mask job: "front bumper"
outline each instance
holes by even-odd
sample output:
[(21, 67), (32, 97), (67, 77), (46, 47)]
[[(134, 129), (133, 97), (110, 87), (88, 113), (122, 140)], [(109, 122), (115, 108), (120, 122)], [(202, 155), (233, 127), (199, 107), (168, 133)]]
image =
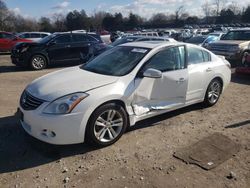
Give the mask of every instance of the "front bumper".
[(17, 53), (16, 51), (12, 50), (11, 55), (12, 64), (14, 64), (18, 66), (28, 66), (28, 58), (29, 60), (28, 54), (22, 53)]
[[(19, 107), (22, 114), (22, 118), (20, 120), (22, 126), (27, 133), (32, 136), (44, 142), (57, 145), (61, 145), (81, 143), (84, 141), (84, 132), (81, 131), (81, 126), (83, 117), (83, 113), (76, 113), (61, 115), (51, 115), (42, 113), (41, 110), (36, 110), (26, 111), (20, 107)], [(44, 104), (38, 109), (43, 109), (43, 107), (48, 104)]]

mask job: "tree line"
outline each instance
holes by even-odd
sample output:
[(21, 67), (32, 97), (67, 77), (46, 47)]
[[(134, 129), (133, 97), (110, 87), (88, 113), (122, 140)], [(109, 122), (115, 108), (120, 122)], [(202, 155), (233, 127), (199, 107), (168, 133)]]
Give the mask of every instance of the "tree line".
[(28, 18), (16, 14), (8, 8), (3, 0), (0, 0), (0, 31), (20, 32), (25, 31), (35, 31), (58, 32), (77, 30), (99, 31), (104, 29), (110, 31), (118, 31), (116, 30), (125, 31), (132, 30), (136, 28), (154, 28), (177, 27), (181, 27), (187, 24), (218, 24), (241, 23), (250, 23), (250, 4), (246, 7), (239, 7), (235, 2), (230, 4), (229, 6), (225, 6), (225, 0), (216, 0), (212, 3), (205, 1), (202, 7), (203, 12), (205, 16), (201, 18), (197, 16), (190, 15), (184, 6), (180, 6), (172, 13), (156, 13), (151, 18), (147, 19), (131, 12), (128, 16), (124, 17), (122, 13), (116, 13), (112, 14), (104, 11), (95, 12), (90, 16), (83, 10), (80, 11), (74, 10), (65, 15), (61, 14), (55, 14), (50, 17), (42, 17), (37, 20), (36, 19)]

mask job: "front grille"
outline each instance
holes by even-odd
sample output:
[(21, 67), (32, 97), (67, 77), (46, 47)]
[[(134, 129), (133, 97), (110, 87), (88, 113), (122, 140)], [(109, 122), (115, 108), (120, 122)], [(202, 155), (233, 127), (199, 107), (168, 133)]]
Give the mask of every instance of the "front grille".
[(209, 50), (214, 51), (220, 51), (225, 52), (229, 51), (232, 46), (231, 45), (219, 44), (211, 44), (211, 49)]
[(21, 96), (20, 101), (20, 106), (25, 110), (34, 110), (38, 108), (43, 102), (45, 102), (44, 100), (40, 99), (37, 98), (33, 96), (26, 91), (24, 91)]

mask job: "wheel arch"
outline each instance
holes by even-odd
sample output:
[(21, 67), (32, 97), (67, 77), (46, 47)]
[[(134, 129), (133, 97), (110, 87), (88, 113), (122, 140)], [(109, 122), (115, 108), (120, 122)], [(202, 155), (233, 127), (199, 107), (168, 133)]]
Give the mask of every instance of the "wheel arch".
[(44, 57), (46, 60), (47, 65), (51, 64), (50, 63), (49, 58), (45, 53), (38, 52), (33, 54), (32, 54), (29, 59), (29, 62), (31, 62), (31, 60), (35, 55), (39, 55)]

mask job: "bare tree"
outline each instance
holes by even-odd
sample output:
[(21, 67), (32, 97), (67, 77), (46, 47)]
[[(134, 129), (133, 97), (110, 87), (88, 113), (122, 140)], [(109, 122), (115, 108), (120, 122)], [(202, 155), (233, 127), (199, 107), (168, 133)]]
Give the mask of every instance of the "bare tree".
[(239, 15), (241, 12), (240, 6), (239, 5), (236, 1), (232, 1), (232, 2), (228, 7), (231, 11), (232, 9), (232, 11), (235, 15)]
[(216, 16), (219, 16), (220, 14), (220, 12), (222, 8), (226, 3), (227, 0), (214, 0), (215, 8)]
[(178, 7), (175, 12), (175, 21), (178, 21), (180, 18), (183, 13), (184, 15), (185, 9), (183, 5), (182, 5)]
[(204, 4), (202, 5), (202, 9), (204, 13), (206, 20), (207, 24), (208, 22), (208, 18), (211, 16), (212, 10), (211, 4), (206, 0)]

